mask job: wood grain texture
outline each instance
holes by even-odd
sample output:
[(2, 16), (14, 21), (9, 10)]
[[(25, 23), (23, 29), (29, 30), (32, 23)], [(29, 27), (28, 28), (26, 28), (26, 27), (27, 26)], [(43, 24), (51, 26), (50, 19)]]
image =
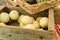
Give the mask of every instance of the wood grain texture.
[(27, 3), (23, 0), (17, 0), (17, 3), (21, 8), (24, 12), (28, 12), (30, 14), (35, 14), (35, 13), (43, 11), (52, 7), (54, 7), (54, 6), (56, 2), (56, 0), (51, 0), (47, 2), (43, 2), (38, 4), (33, 4), (31, 5)]
[(53, 40), (54, 34), (54, 32), (52, 31), (48, 31), (36, 30), (32, 30), (20, 28), (14, 28), (13, 26), (11, 27), (5, 26), (7, 27), (0, 26), (0, 39), (6, 40), (4, 39), (9, 40)]
[(55, 31), (54, 28), (55, 30), (54, 21), (54, 9), (52, 8), (50, 9), (49, 10), (49, 18), (48, 29), (51, 30)]
[(55, 23), (58, 24), (60, 24), (60, 9), (56, 8), (54, 8), (55, 10), (54, 18), (55, 16), (54, 20), (55, 18)]

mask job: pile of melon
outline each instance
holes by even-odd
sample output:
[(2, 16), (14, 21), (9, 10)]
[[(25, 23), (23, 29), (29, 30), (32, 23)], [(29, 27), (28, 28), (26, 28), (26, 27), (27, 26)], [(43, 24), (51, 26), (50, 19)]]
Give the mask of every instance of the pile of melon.
[(41, 29), (46, 28), (48, 28), (48, 18), (46, 17), (37, 17), (35, 20), (33, 17), (26, 15), (20, 15), (18, 11), (14, 10), (13, 9), (10, 13), (4, 12), (0, 13), (0, 25), (5, 26), (7, 26), (7, 23), (10, 23), (8, 22), (13, 23), (10, 21), (14, 21), (12, 22), (16, 21), (19, 25), (18, 26), (22, 28), (33, 29), (38, 29), (43, 28)]

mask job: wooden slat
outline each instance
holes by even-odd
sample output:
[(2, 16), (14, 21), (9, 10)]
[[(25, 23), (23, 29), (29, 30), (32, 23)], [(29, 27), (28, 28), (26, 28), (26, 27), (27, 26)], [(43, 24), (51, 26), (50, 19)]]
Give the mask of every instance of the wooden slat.
[[(54, 18), (55, 16), (54, 20), (55, 18), (55, 23), (58, 24), (60, 24), (60, 8), (58, 6), (54, 8), (55, 11)], [(59, 3), (59, 5), (60, 5), (60, 4)]]
[(5, 26), (7, 27), (1, 26), (0, 27), (0, 38), (3, 40), (11, 40), (9, 39), (14, 40), (52, 40), (54, 36), (55, 35), (53, 31), (48, 31), (36, 30), (32, 30), (20, 28), (15, 28), (12, 26), (13, 27), (9, 26), (11, 27)]
[(47, 2), (43, 2), (38, 4), (31, 5), (27, 3), (23, 0), (17, 0), (17, 3), (21, 8), (24, 12), (28, 12), (30, 14), (37, 14), (35, 13), (43, 11), (52, 7), (54, 7), (54, 6), (56, 2), (56, 0), (51, 0)]
[(55, 28), (54, 23), (54, 10), (53, 9), (49, 9), (49, 21), (48, 26), (48, 30), (53, 30), (53, 32)]

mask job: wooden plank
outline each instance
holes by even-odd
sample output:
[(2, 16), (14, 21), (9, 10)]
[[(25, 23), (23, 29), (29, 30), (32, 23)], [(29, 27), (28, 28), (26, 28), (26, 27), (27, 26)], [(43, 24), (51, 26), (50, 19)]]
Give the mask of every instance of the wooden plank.
[(37, 14), (35, 13), (43, 11), (52, 7), (54, 7), (54, 6), (56, 2), (56, 0), (51, 0), (47, 2), (43, 2), (38, 4), (31, 5), (27, 3), (23, 0), (17, 0), (17, 3), (21, 8), (24, 12), (28, 12), (30, 14)]
[(55, 11), (54, 18), (55, 16), (54, 20), (55, 18), (55, 23), (58, 24), (60, 24), (60, 9), (57, 7), (54, 8)]
[(15, 28), (12, 26), (13, 27), (9, 26), (11, 27), (5, 26), (7, 27), (1, 26), (0, 27), (0, 38), (3, 40), (3, 39), (10, 40), (52, 40), (54, 36), (54, 35), (53, 31), (48, 31), (36, 30), (32, 30), (20, 28)]
[(49, 9), (49, 21), (48, 26), (48, 30), (53, 30), (53, 32), (55, 28), (54, 23), (54, 10), (53, 9)]

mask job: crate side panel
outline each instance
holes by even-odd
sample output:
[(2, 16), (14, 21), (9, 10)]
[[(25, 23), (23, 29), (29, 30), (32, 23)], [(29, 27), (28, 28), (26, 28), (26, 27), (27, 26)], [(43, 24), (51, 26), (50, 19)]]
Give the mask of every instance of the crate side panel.
[(40, 31), (34, 30), (25, 29), (19, 28), (14, 28), (6, 26), (7, 27), (1, 26), (0, 27), (0, 39), (5, 40), (52, 40), (54, 36), (54, 32), (52, 31), (43, 31), (41, 30), (42, 31), (38, 30)]
[(55, 28), (54, 25), (54, 11), (51, 7), (51, 9), (49, 9), (49, 19), (48, 26), (48, 30), (53, 30), (53, 32)]

